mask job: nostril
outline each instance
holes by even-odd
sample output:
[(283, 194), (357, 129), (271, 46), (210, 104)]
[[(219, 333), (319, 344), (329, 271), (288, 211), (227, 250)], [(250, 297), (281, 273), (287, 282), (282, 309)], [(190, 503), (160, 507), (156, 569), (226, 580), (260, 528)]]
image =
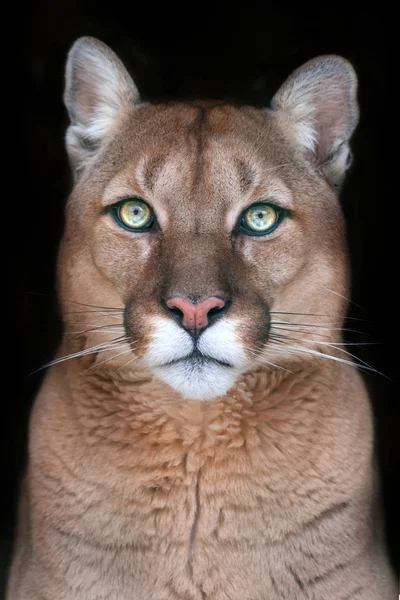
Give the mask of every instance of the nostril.
[(175, 315), (179, 317), (183, 317), (184, 314), (182, 310), (178, 308), (174, 307), (167, 307), (168, 311)]
[(164, 299), (161, 303), (163, 307), (168, 313), (173, 315), (181, 319), (183, 318), (184, 314), (183, 310), (175, 306), (171, 303), (169, 301), (165, 302)]
[(209, 312), (207, 314), (208, 317), (211, 318), (216, 315), (220, 314), (223, 309), (223, 308), (216, 307), (209, 310)]
[(231, 304), (231, 301), (226, 301), (224, 305), (222, 306), (216, 306), (210, 309), (207, 314), (207, 317), (212, 321), (213, 317), (217, 317), (221, 316), (227, 311)]
[(184, 298), (175, 297), (170, 299), (163, 303), (165, 309), (171, 314), (175, 316), (184, 327), (195, 328), (195, 311), (196, 309), (194, 304)]

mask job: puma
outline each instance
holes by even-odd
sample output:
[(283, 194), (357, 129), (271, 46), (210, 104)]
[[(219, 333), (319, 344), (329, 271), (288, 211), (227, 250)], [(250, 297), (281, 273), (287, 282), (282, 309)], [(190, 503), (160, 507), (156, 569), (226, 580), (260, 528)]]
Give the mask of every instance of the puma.
[(73, 45), (67, 61), (65, 100), (70, 119), (66, 142), (75, 182), (67, 207), (65, 232), (59, 253), (58, 290), (65, 329), (61, 347), (44, 380), (31, 414), (28, 470), (21, 491), (19, 523), (8, 586), (9, 600), (391, 600), (396, 592), (383, 534), (369, 399), (361, 377), (341, 338), (350, 286), (343, 218), (337, 196), (350, 160), (349, 142), (357, 123), (356, 76), (351, 65), (339, 56), (321, 56), (298, 68), (274, 96), (270, 109), (229, 105), (219, 101), (153, 104), (141, 102), (135, 85), (117, 56), (96, 38), (81, 38)]

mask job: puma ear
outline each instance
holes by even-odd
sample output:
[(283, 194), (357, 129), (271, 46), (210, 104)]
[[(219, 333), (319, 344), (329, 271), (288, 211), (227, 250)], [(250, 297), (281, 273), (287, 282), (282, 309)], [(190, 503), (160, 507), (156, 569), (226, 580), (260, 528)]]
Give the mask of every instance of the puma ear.
[(135, 85), (121, 61), (110, 48), (95, 38), (87, 37), (82, 37), (74, 43), (69, 53), (66, 68), (66, 82), (64, 96), (64, 101), (71, 122), (66, 135), (66, 146), (75, 177), (79, 174), (87, 161), (101, 145), (105, 137), (108, 136), (128, 106), (139, 103), (139, 95)]
[(294, 134), (298, 145), (310, 153), (315, 163), (331, 185), (339, 188), (351, 160), (349, 141), (358, 121), (358, 106), (356, 98), (357, 86), (357, 78), (354, 70), (348, 61), (338, 56), (332, 55), (319, 57), (306, 63), (295, 71), (282, 86), (272, 100), (272, 108), (285, 114), (294, 126)]

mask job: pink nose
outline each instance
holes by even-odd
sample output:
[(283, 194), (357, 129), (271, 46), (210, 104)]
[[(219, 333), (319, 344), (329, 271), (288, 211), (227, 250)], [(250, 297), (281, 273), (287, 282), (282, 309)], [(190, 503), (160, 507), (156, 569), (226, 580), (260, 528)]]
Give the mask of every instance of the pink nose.
[(204, 328), (208, 325), (208, 317), (211, 310), (216, 309), (222, 309), (225, 305), (225, 301), (216, 297), (210, 297), (196, 304), (191, 303), (190, 301), (184, 298), (175, 297), (166, 302), (167, 307), (171, 309), (178, 309), (183, 315), (182, 323), (184, 327), (198, 331)]

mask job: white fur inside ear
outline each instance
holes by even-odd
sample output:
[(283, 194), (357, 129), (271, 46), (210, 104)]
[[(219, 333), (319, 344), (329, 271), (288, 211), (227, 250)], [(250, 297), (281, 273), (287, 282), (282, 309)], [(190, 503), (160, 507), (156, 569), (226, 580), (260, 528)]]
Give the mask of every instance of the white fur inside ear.
[(130, 87), (125, 74), (109, 56), (100, 52), (90, 45), (86, 50), (78, 55), (75, 67), (81, 69), (83, 75), (86, 79), (86, 85), (91, 87), (90, 95), (96, 101), (90, 106), (83, 106), (84, 98), (77, 101), (81, 103), (82, 109), (88, 116), (86, 123), (86, 132), (89, 138), (100, 138), (107, 134), (130, 99), (131, 93)]
[(138, 91), (127, 71), (117, 56), (105, 44), (93, 38), (80, 38), (73, 46), (69, 54), (66, 69), (66, 82), (64, 99), (70, 118), (71, 124), (67, 132), (66, 141), (71, 160), (75, 168), (79, 168), (93, 151), (111, 132), (129, 106), (136, 104), (139, 100)]
[(357, 80), (354, 70), (348, 61), (341, 57), (332, 55), (319, 57), (310, 61), (295, 71), (277, 92), (272, 101), (272, 107), (283, 120), (284, 126), (297, 146), (313, 153), (315, 163), (325, 175), (328, 181), (335, 186), (340, 185), (348, 164), (349, 142), (358, 121), (358, 107), (356, 98)]
[(294, 81), (292, 86), (282, 90), (279, 97), (279, 103), (275, 98), (275, 105), (279, 105), (280, 108), (284, 106), (284, 113), (288, 116), (293, 127), (295, 137), (298, 143), (306, 149), (315, 153), (317, 137), (315, 115), (316, 108), (313, 101), (314, 90), (310, 87), (304, 86), (304, 82), (298, 81)]
[(317, 135), (314, 127), (312, 113), (307, 109), (310, 108), (305, 106), (296, 110), (299, 120), (294, 122), (295, 131), (295, 135), (300, 145), (313, 153), (316, 151)]

